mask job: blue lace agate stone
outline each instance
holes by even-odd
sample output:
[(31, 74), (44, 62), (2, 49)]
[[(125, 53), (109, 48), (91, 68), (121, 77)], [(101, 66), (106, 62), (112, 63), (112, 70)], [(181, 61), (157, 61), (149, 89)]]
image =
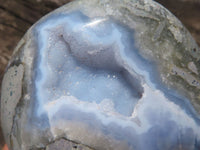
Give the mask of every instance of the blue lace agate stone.
[(170, 13), (160, 5), (150, 0), (118, 0), (114, 1), (104, 0), (80, 0), (69, 3), (44, 17), (29, 29), (16, 48), (3, 79), (1, 103), (1, 119), (5, 137), (10, 149), (22, 150), (37, 149), (71, 149), (75, 148), (89, 150), (200, 150), (200, 78), (199, 73), (200, 69), (199, 62), (200, 56), (198, 46), (183, 25)]

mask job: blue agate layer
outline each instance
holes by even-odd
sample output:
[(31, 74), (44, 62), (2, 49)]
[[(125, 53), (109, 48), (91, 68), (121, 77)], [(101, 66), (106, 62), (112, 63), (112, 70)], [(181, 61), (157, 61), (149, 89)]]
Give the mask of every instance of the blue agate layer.
[[(78, 141), (95, 149), (99, 149), (99, 146), (95, 147), (94, 140), (99, 141), (103, 138), (117, 141), (129, 149), (140, 150), (173, 150), (180, 148), (190, 150), (196, 150), (200, 149), (200, 120), (188, 100), (173, 90), (169, 90), (161, 83), (158, 70), (155, 62), (145, 59), (140, 55), (139, 50), (135, 45), (134, 32), (129, 27), (110, 17), (102, 17), (90, 18), (79, 11), (75, 11), (67, 14), (52, 14), (43, 21), (38, 23), (34, 28), (34, 33), (36, 37), (38, 59), (35, 68), (36, 75), (34, 80), (35, 84), (35, 106), (34, 110), (35, 116), (38, 120), (48, 120), (47, 126), (51, 131), (55, 138), (64, 135), (74, 141)], [(82, 131), (87, 129), (87, 135), (83, 135)], [(107, 148), (103, 144), (102, 149)], [(80, 135), (76, 136), (77, 131)], [(94, 135), (98, 132), (99, 136)], [(60, 132), (57, 132), (58, 128)]]

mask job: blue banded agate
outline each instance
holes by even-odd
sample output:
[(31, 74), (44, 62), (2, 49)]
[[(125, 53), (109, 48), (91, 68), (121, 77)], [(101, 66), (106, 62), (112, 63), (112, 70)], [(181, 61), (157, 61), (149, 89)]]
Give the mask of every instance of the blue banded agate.
[[(2, 89), (2, 116), (6, 115), (6, 111), (12, 111), (10, 119), (5, 120), (9, 125), (3, 124), (4, 134), (11, 149), (36, 149), (43, 148), (50, 149), (50, 144), (62, 139), (83, 145), (87, 149), (102, 150), (106, 149), (123, 150), (174, 150), (179, 149), (196, 150), (200, 149), (200, 134), (199, 83), (199, 67), (196, 63), (200, 56), (188, 51), (198, 47), (188, 32), (176, 18), (160, 5), (150, 0), (141, 1), (120, 1), (116, 4), (110, 1), (87, 1), (81, 0), (70, 3), (47, 15), (30, 28), (14, 53), (4, 77)], [(18, 93), (22, 97), (9, 95), (10, 90), (16, 90), (15, 87), (22, 90)], [(12, 83), (14, 88), (9, 88), (9, 79), (18, 80)], [(4, 104), (5, 99), (13, 102), (11, 106)], [(13, 77), (13, 72), (20, 71), (20, 75)], [(92, 10), (97, 12), (90, 14)], [(161, 11), (156, 12), (157, 8)], [(8, 123), (11, 119), (12, 124)]]

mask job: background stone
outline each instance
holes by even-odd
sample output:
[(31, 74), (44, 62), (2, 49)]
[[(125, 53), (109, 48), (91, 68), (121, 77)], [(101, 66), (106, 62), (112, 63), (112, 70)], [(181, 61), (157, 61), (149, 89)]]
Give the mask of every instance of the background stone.
[[(17, 44), (29, 27), (33, 24), (40, 18), (49, 12), (62, 5), (73, 0), (14, 0), (16, 1), (10, 0), (0, 0), (0, 84), (1, 84), (3, 73), (8, 62), (14, 49)], [(177, 16), (191, 33), (196, 40), (200, 46), (200, 0), (155, 0), (160, 3), (170, 10), (170, 11)], [(1, 130), (0, 131), (0, 150), (4, 143)]]

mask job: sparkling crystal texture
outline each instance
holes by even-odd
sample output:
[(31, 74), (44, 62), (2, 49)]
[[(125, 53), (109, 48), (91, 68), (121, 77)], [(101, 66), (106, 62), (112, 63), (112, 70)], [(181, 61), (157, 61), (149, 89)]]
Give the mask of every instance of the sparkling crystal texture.
[(44, 148), (50, 150), (61, 147), (67, 149), (102, 150), (183, 150), (200, 150), (200, 77), (199, 73), (200, 69), (199, 61), (200, 57), (199, 48), (184, 26), (167, 10), (152, 0), (100, 0), (78, 0), (65, 5), (44, 17), (29, 29), (16, 48), (5, 73), (2, 85), (1, 108), (1, 117), (4, 136), (10, 148), (18, 150), (40, 149)]

